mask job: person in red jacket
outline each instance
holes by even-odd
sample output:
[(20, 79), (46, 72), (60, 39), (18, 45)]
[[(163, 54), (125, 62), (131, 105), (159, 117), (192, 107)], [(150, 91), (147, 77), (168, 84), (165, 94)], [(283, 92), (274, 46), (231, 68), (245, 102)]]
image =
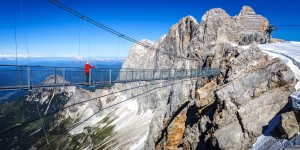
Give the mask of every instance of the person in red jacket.
[(89, 81), (89, 78), (90, 68), (95, 68), (95, 67), (90, 65), (89, 62), (86, 62), (85, 67), (86, 79), (86, 83), (90, 82)]

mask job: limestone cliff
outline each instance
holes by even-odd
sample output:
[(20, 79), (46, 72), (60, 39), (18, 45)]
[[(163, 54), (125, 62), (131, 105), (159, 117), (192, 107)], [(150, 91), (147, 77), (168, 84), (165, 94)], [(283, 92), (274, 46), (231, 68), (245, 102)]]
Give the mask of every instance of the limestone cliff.
[[(96, 115), (85, 124), (79, 126), (70, 131), (68, 138), (62, 139), (53, 147), (59, 149), (62, 145), (64, 149), (73, 142), (73, 149), (163, 149), (248, 149), (263, 132), (275, 115), (278, 115), (287, 103), (289, 94), (293, 91), (296, 80), (292, 71), (281, 59), (271, 57), (258, 48), (255, 44), (264, 44), (269, 40), (266, 31), (269, 25), (267, 19), (255, 13), (251, 7), (244, 6), (237, 16), (232, 17), (220, 8), (212, 9), (206, 12), (199, 23), (191, 16), (184, 17), (176, 24), (171, 27), (168, 33), (155, 42), (144, 40), (139, 41), (151, 47), (146, 48), (136, 44), (132, 46), (128, 56), (121, 69), (129, 68), (134, 69), (201, 69), (207, 67), (220, 68), (221, 74), (217, 77), (211, 78), (145, 82), (123, 83), (116, 84), (109, 89), (99, 89), (92, 93), (84, 94), (87, 96), (74, 98), (67, 104), (71, 104), (80, 98), (83, 102), (87, 98), (102, 97), (81, 106), (72, 107), (64, 111), (59, 115), (81, 121), (102, 108), (109, 107)], [(287, 136), (291, 137), (298, 131), (291, 128), (295, 125), (285, 118), (296, 118), (282, 114), (283, 118), (280, 129), (289, 129)], [(236, 45), (252, 45), (248, 48), (242, 48)], [(77, 94), (87, 92), (83, 90), (76, 90)], [(58, 123), (63, 122), (59, 119)]]
[[(150, 129), (145, 149), (174, 149), (178, 148), (187, 149), (211, 149), (215, 148), (226, 149), (248, 149), (262, 133), (272, 119), (288, 102), (288, 97), (294, 89), (295, 81), (294, 73), (290, 69), (282, 60), (273, 58), (267, 55), (254, 45), (249, 48), (234, 47), (233, 45), (264, 44), (269, 40), (266, 31), (269, 25), (267, 19), (255, 13), (251, 7), (244, 6), (238, 16), (231, 17), (224, 10), (217, 8), (206, 12), (203, 17), (200, 24), (191, 16), (185, 17), (170, 28), (169, 33), (153, 44), (150, 49), (133, 46), (123, 68), (132, 67), (136, 64), (135, 60), (129, 59), (133, 56), (138, 56), (142, 53), (148, 53), (147, 57), (143, 54), (145, 58), (138, 62), (138, 67), (147, 67), (161, 69), (187, 69), (191, 68), (196, 69), (200, 69), (204, 67), (221, 68), (221, 74), (218, 78), (209, 79), (193, 80), (182, 83), (179, 90), (174, 86), (169, 89), (161, 89), (165, 96), (150, 99), (155, 102), (151, 109), (155, 112), (150, 125)], [(164, 105), (154, 105), (158, 103)]]

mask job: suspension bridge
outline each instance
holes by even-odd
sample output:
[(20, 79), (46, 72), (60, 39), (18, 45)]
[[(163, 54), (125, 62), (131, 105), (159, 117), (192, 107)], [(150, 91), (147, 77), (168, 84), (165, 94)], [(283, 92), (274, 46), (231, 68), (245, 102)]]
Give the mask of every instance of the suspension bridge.
[[(194, 69), (186, 69), (184, 68), (179, 70), (173, 69), (136, 69), (124, 68), (120, 69), (116, 68), (103, 68), (91, 69), (87, 78), (84, 72), (84, 68), (74, 67), (62, 67), (40, 66), (22, 66), (17, 64), (15, 65), (0, 65), (0, 71), (3, 79), (7, 79), (7, 82), (0, 82), (0, 90), (14, 90), (18, 89), (23, 90), (29, 90), (34, 88), (47, 87), (70, 86), (77, 86), (86, 85), (91, 86), (107, 84), (111, 85), (115, 83), (121, 83), (141, 81), (166, 80), (173, 80), (175, 79), (207, 77), (218, 75), (220, 72), (218, 68), (208, 68), (200, 70)], [(150, 51), (155, 51), (159, 54), (178, 59), (188, 61), (194, 61), (199, 62), (200, 59), (194, 58), (190, 55), (189, 57), (184, 57), (168, 52), (155, 49), (148, 45), (143, 43), (110, 28), (90, 18), (67, 6), (56, 0), (48, 0), (49, 2), (66, 11), (80, 18), (84, 21), (88, 22), (108, 32), (131, 42), (142, 46)], [(52, 82), (43, 81), (50, 76), (53, 78)], [(28, 57), (29, 62), (29, 54), (27, 51)], [(27, 41), (26, 35), (25, 40)], [(16, 52), (17, 54), (17, 47)], [(80, 54), (80, 47), (79, 52)]]
[[(199, 70), (193, 69), (184, 69), (179, 70), (173, 69), (146, 69), (106, 68), (100, 68), (90, 69), (90, 73), (86, 76), (84, 68), (74, 67), (56, 67), (34, 66), (26, 66), (4, 65), (0, 65), (0, 74), (1, 78), (7, 80), (0, 83), (0, 90), (14, 90), (18, 89), (23, 90), (29, 90), (33, 88), (49, 87), (70, 86), (80, 86), (85, 85), (89, 86), (104, 85), (111, 85), (117, 83), (122, 83), (143, 81), (166, 80), (171, 80), (191, 78), (199, 78), (217, 76), (220, 72), (219, 68), (207, 68)], [(88, 78), (88, 83), (86, 79), (86, 78)]]

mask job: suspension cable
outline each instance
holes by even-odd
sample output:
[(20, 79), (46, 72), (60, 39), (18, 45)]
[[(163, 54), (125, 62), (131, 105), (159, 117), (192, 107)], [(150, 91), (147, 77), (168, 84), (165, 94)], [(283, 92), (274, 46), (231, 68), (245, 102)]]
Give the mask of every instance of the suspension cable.
[[(122, 90), (121, 90), (114, 92), (109, 93), (101, 96), (90, 99), (83, 101), (71, 104), (60, 109), (56, 111), (54, 111), (43, 116), (41, 117), (44, 118), (46, 117), (57, 113), (73, 106), (74, 106), (88, 102), (94, 100), (104, 97), (105, 97), (119, 93), (135, 89), (142, 87), (164, 83), (171, 81), (174, 81), (172, 80), (168, 80), (166, 81), (156, 83), (152, 83), (143, 85), (141, 85), (134, 87)], [(28, 124), (35, 121), (39, 120), (39, 118), (35, 118), (35, 119), (30, 120), (24, 123), (16, 125), (17, 126), (13, 126), (5, 130), (0, 132), (0, 136), (1, 135), (8, 132), (9, 131), (13, 130), (20, 127)]]
[(281, 28), (300, 28), (300, 25), (282, 25), (278, 26), (274, 26), (280, 29)]
[[(91, 60), (91, 53), (90, 46), (89, 37), (87, 33), (86, 36), (86, 40), (88, 48), (88, 60)], [(84, 25), (83, 29), (86, 34), (87, 32), (86, 23), (84, 20), (84, 24), (83, 27)]]
[[(15, 33), (14, 31), (15, 36), (14, 34), (15, 46), (15, 54), (16, 52), (15, 56), (16, 61), (15, 59), (16, 67), (18, 64), (18, 57), (17, 59), (18, 55), (17, 57), (18, 53), (18, 49), (17, 38), (17, 5), (15, 5), (14, 16), (15, 14), (14, 18), (15, 16), (14, 20), (15, 18), (14, 23), (14, 25), (15, 29), (14, 27)], [(17, 0), (16, 0), (16, 4), (17, 2)]]
[(36, 105), (38, 112), (40, 120), (44, 134), (45, 138), (47, 142), (48, 145), (49, 143), (46, 133), (44, 125), (40, 112), (38, 104), (38, 101), (36, 101)]
[[(78, 39), (78, 44), (79, 42), (78, 49), (78, 59), (80, 60), (81, 46), (81, 31), (83, 18), (80, 18), (79, 32)], [(79, 64), (78, 63), (78, 65), (79, 65)]]
[(29, 54), (28, 46), (27, 33), (25, 26), (25, 22), (24, 15), (23, 11), (22, 0), (18, 1), (20, 2), (20, 6), (21, 12), (22, 22), (24, 31), (25, 37), (26, 50), (27, 54), (28, 65), (30, 65), (30, 61)]
[[(150, 92), (153, 91), (157, 90), (158, 89), (170, 86), (186, 81), (190, 80), (188, 79), (184, 79), (186, 80), (181, 80), (181, 81), (166, 85), (162, 85), (161, 87), (156, 87), (136, 95), (132, 96), (131, 97), (124, 100), (108, 106), (98, 110), (98, 111), (93, 114), (84, 120), (76, 124), (70, 128), (65, 131), (59, 136), (50, 141), (50, 144), (55, 141), (62, 137), (63, 136), (70, 131), (74, 129), (90, 119), (91, 118), (97, 114), (105, 110), (121, 104), (125, 102), (133, 99)], [(45, 145), (40, 149), (42, 149), (47, 145)], [(167, 82), (166, 80), (165, 82)], [(162, 83), (164, 83), (163, 81)], [(160, 84), (159, 82), (158, 84)]]
[(118, 36), (131, 42), (135, 43), (144, 47), (147, 49), (157, 51), (155, 52), (159, 52), (163, 54), (175, 57), (179, 59), (182, 59), (194, 61), (199, 61), (199, 59), (193, 58), (187, 58), (180, 56), (175, 55), (171, 55), (168, 53), (157, 49), (153, 49), (153, 47), (138, 41), (132, 38), (114, 30), (92, 19), (86, 16), (67, 6), (63, 4), (57, 0), (48, 0), (48, 1), (66, 11), (80, 18), (85, 18), (86, 21), (107, 31)]

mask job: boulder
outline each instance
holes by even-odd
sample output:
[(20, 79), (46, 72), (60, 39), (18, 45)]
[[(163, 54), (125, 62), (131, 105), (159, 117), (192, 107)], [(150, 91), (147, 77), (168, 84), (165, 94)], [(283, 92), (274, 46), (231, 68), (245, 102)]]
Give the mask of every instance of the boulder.
[(217, 86), (216, 80), (212, 80), (212, 81), (208, 83), (199, 89), (197, 91), (198, 99), (196, 99), (196, 106), (198, 107), (199, 111), (200, 114), (204, 108), (205, 110), (205, 108), (213, 103), (215, 99), (214, 98), (214, 91), (216, 90)]
[(180, 112), (174, 119), (169, 126), (167, 130), (168, 134), (167, 136), (167, 140), (164, 144), (164, 149), (177, 149), (180, 144), (182, 140), (185, 129), (186, 114), (186, 110), (181, 112)]
[(296, 117), (294, 112), (292, 111), (288, 112), (287, 112), (280, 115), (281, 116), (281, 120), (279, 125), (279, 129), (285, 134), (286, 138), (290, 139), (296, 134), (300, 132), (299, 128), (299, 124)]

